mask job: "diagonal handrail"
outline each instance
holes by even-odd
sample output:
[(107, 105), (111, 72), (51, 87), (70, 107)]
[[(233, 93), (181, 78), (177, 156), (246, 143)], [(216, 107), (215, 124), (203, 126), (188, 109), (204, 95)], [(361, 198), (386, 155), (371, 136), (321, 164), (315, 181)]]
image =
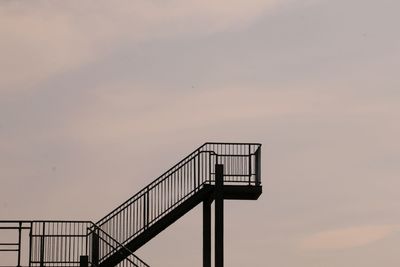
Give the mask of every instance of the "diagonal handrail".
[(97, 226), (103, 231), (107, 233), (120, 243), (125, 244), (145, 231), (146, 229), (164, 216), (171, 210), (201, 189), (204, 184), (213, 184), (215, 172), (214, 167), (216, 163), (223, 164), (225, 169), (224, 182), (254, 186), (261, 184), (259, 172), (260, 154), (261, 144), (255, 143), (205, 143), (169, 169), (156, 179), (107, 215), (104, 218), (97, 222)]

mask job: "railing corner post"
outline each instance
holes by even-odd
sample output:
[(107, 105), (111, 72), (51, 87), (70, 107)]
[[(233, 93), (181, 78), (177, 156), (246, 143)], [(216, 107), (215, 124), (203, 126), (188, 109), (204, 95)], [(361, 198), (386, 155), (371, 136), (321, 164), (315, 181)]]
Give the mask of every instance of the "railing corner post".
[(20, 220), (18, 228), (18, 252), (17, 267), (21, 267), (21, 243), (22, 227), (22, 223)]
[(259, 186), (261, 183), (261, 147), (259, 147), (256, 152), (256, 182), (256, 186)]

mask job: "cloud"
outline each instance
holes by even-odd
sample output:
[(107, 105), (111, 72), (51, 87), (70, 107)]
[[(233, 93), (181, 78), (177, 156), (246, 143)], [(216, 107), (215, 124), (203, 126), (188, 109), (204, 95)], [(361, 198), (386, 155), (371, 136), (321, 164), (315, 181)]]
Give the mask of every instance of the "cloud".
[(117, 3), (108, 1), (66, 1), (58, 2), (41, 0), (43, 1), (7, 1), (0, 4), (0, 53), (1, 57), (0, 68), (1, 77), (0, 84), (1, 91), (30, 88), (53, 76), (73, 69), (95, 60), (122, 45), (126, 45), (132, 42), (146, 41), (181, 36), (185, 38), (197, 37), (207, 34), (228, 30), (233, 30), (245, 27), (265, 12), (277, 4), (278, 0), (263, 1), (259, 0), (244, 0), (186, 1), (178, 0), (161, 2), (140, 0), (132, 1), (123, 0)]
[(400, 231), (400, 225), (377, 225), (373, 226), (361, 226), (346, 228), (323, 231), (312, 235), (301, 241), (301, 249), (316, 251), (329, 251), (342, 250), (356, 247), (360, 247), (368, 245), (383, 239), (395, 233)]

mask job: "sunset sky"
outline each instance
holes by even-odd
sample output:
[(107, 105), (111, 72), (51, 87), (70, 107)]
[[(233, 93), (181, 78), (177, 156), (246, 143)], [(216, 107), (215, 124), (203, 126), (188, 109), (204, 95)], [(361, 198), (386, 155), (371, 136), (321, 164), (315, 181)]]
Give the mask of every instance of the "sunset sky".
[[(0, 219), (79, 219), (97, 221), (200, 145), (207, 141), (238, 142), (259, 142), (263, 144), (262, 173), (263, 194), (258, 201), (225, 202), (225, 265), (231, 267), (396, 267), (400, 266), (400, 0), (184, 0), (56, 1), (2, 0), (0, 6)], [(136, 253), (151, 266), (202, 267), (202, 210), (199, 206)]]

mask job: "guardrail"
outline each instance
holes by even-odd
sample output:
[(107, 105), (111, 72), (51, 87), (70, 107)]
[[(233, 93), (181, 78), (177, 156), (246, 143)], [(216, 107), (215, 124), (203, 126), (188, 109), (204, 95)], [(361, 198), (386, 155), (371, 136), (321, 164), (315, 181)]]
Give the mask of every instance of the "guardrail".
[(88, 255), (87, 248), (87, 230), (93, 223), (89, 221), (33, 221), (32, 224), (30, 245), (31, 243), (30, 266), (36, 267), (49, 266), (58, 266), (62, 267), (67, 266), (80, 266), (80, 255)]
[(23, 254), (29, 255), (30, 251), (28, 247), (28, 250), (23, 244), (23, 242), (30, 233), (31, 225), (31, 221), (1, 220), (0, 223), (0, 266), (3, 267), (18, 266), (16, 267), (26, 266), (30, 263), (27, 261), (22, 258)]
[(111, 253), (123, 248), (127, 249), (126, 254), (127, 258), (117, 266), (130, 267), (150, 267), (121, 244), (99, 228), (92, 221), (20, 221), (2, 220), (0, 223), (0, 267), (23, 267), (27, 266), (32, 267), (84, 267), (85, 264), (82, 265), (82, 259), (88, 257), (87, 263), (94, 267), (99, 266), (92, 262), (92, 258), (87, 256), (93, 254), (93, 233), (90, 229), (95, 227), (98, 239), (99, 240), (97, 250), (101, 253), (107, 251)]

